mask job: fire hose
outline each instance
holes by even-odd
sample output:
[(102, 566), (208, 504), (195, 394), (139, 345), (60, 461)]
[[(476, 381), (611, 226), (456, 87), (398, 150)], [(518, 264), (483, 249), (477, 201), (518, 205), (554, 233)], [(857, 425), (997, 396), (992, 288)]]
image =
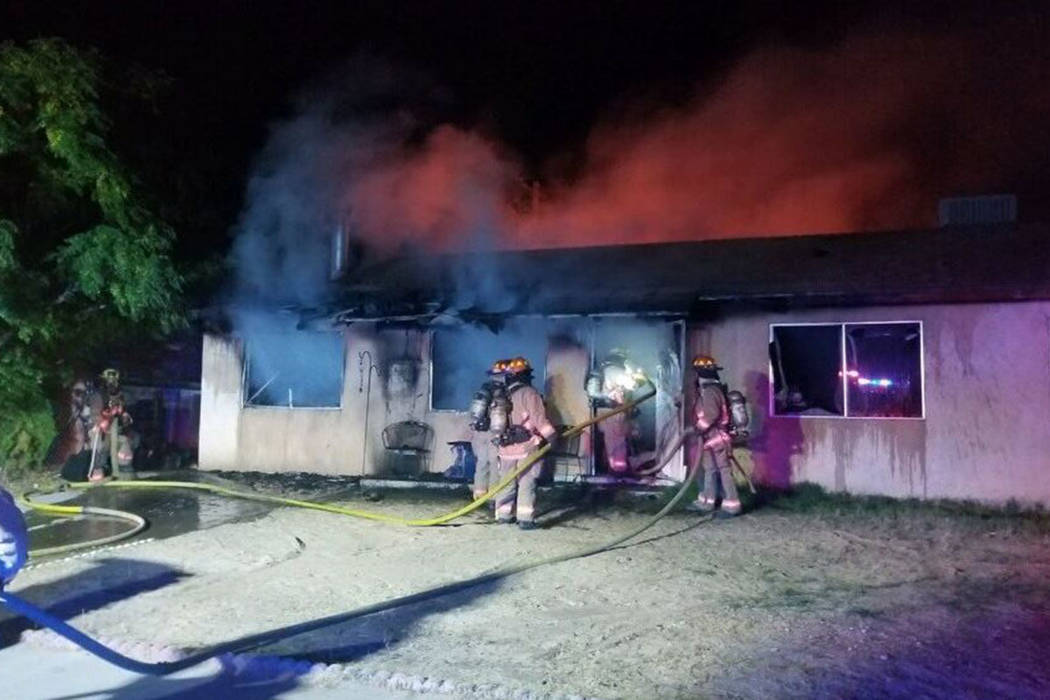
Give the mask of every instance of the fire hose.
[(86, 548), (108, 545), (131, 537), (143, 531), (148, 524), (145, 518), (134, 513), (113, 509), (90, 506), (72, 506), (52, 504), (29, 500), (30, 494), (26, 494), (21, 502), (39, 512), (50, 515), (81, 515), (98, 516), (127, 521), (131, 524), (131, 528), (121, 532), (88, 541), (35, 549), (29, 551), (30, 558), (70, 552)]
[[(315, 510), (399, 525), (422, 527), (442, 525), (465, 515), (479, 508), (495, 496), (536, 463), (552, 448), (549, 443), (534, 451), (513, 470), (501, 479), (485, 493), (463, 507), (435, 517), (415, 519), (330, 504), (313, 502), (233, 489), (213, 484), (176, 481), (129, 481), (109, 480), (92, 483), (70, 483), (71, 488), (87, 490), (97, 488), (160, 489), (171, 488), (203, 491), (235, 498)], [(655, 389), (651, 389), (644, 394), (620, 407), (601, 414), (575, 426), (562, 433), (562, 438), (571, 438), (581, 433), (592, 425), (630, 409), (655, 395)], [(36, 508), (36, 502), (27, 499), (30, 505)]]
[[(658, 461), (656, 465), (635, 472), (635, 476), (651, 476), (660, 472), (673, 454), (683, 447), (687, 439), (699, 432), (694, 426), (679, 432), (679, 436), (665, 449), (665, 456)], [(731, 469), (735, 469), (745, 481), (752, 494), (757, 493), (754, 484), (750, 476), (733, 454), (732, 447), (730, 447), (728, 459)]]
[[(145, 662), (130, 658), (104, 645), (58, 618), (17, 596), (0, 589), (0, 602), (13, 612), (27, 617), (48, 628), (87, 651), (112, 664), (130, 672), (149, 675), (165, 675), (189, 668), (216, 656), (231, 653), (240, 653), (327, 627), (404, 606), (419, 603), (540, 567), (595, 555), (619, 546), (645, 532), (672, 511), (685, 496), (690, 486), (696, 481), (699, 461), (693, 464), (687, 477), (667, 504), (641, 526), (602, 544), (519, 564), (504, 567), (466, 579), (425, 589), (415, 593), (368, 605), (340, 613), (247, 636), (207, 648), (177, 661)], [(671, 458), (672, 450), (662, 462)]]
[[(176, 481), (121, 481), (107, 480), (90, 483), (73, 483), (68, 486), (77, 489), (108, 488), (153, 489), (175, 488), (202, 491), (235, 498), (315, 510), (394, 524), (420, 527), (441, 525), (470, 513), (483, 505), (511, 483), (540, 459), (552, 448), (547, 444), (534, 452), (484, 494), (465, 506), (445, 514), (431, 518), (413, 519), (339, 506), (232, 489), (212, 484)], [(53, 506), (33, 499), (31, 492), (24, 495), (23, 502), (31, 508), (47, 514), (95, 514), (132, 520), (137, 523), (134, 529), (110, 537), (41, 550), (30, 550), (30, 557), (71, 551), (108, 544), (133, 536), (145, 528), (145, 521), (139, 516), (121, 511), (113, 511), (82, 506)], [(630, 409), (653, 396), (656, 390), (650, 390), (632, 401), (575, 426), (564, 432), (562, 437), (569, 438), (579, 434), (594, 424)]]

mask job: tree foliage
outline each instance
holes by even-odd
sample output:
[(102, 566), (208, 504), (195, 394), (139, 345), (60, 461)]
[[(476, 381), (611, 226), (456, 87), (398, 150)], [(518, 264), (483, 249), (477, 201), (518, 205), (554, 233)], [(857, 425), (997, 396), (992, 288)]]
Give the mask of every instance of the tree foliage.
[(89, 366), (100, 349), (125, 333), (166, 333), (184, 323), (181, 306), (182, 278), (170, 258), (174, 232), (155, 216), (139, 187), (107, 143), (110, 126), (103, 107), (106, 85), (101, 57), (54, 38), (24, 44), (0, 43), (0, 461), (35, 462), (46, 452), (55, 428), (48, 400), (77, 367)]

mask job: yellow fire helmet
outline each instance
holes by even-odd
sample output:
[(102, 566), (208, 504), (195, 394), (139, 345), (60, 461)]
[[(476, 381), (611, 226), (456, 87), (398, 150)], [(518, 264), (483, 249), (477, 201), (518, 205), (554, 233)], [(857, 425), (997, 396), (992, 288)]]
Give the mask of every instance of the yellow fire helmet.
[(714, 358), (708, 355), (698, 355), (693, 359), (692, 364), (693, 368), (697, 370), (722, 370), (723, 368), (719, 366)]
[(509, 374), (517, 374), (532, 370), (531, 365), (527, 359), (519, 356), (511, 359), (506, 362), (505, 371)]
[(120, 378), (120, 373), (118, 370), (111, 368), (107, 368), (102, 371), (101, 376), (105, 382), (109, 383), (114, 384), (118, 383)]

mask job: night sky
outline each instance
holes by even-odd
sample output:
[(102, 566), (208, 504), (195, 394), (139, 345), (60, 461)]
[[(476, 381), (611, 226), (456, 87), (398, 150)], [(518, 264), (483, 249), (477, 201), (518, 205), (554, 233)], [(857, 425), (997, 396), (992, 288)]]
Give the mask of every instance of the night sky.
[[(863, 26), (924, 31), (953, 26), (973, 28), (1012, 14), (1032, 16), (1041, 3), (985, 3), (695, 2), (664, 4), (653, 2), (283, 2), (211, 1), (129, 2), (31, 0), (0, 5), (0, 36), (6, 40), (58, 35), (80, 45), (96, 47), (115, 62), (163, 69), (175, 82), (150, 127), (167, 142), (157, 153), (188, 159), (204, 182), (199, 225), (184, 233), (180, 251), (191, 256), (226, 248), (253, 157), (265, 142), (268, 125), (291, 114), (293, 97), (311, 80), (337, 69), (346, 60), (364, 51), (422, 71), (447, 96), (440, 119), (470, 129), (483, 129), (513, 149), (527, 173), (539, 173), (554, 160), (570, 172), (593, 125), (614, 113), (674, 106), (694, 95), (698, 86), (711, 85), (741, 57), (761, 46), (822, 47)], [(1044, 173), (1029, 173), (1025, 186), (1033, 193)]]

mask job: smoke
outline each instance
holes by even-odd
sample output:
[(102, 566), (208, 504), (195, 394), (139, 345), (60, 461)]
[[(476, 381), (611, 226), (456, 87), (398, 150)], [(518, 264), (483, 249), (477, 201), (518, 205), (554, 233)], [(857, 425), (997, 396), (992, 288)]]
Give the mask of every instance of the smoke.
[(976, 32), (923, 33), (889, 32), (852, 37), (828, 49), (766, 48), (746, 56), (712, 86), (699, 85), (696, 98), (679, 108), (634, 108), (634, 116), (608, 120), (594, 129), (584, 148), (583, 168), (569, 175), (552, 167), (541, 184), (526, 185), (523, 170), (505, 146), (482, 134), (442, 124), (420, 144), (399, 150), (379, 167), (346, 184), (355, 214), (356, 232), (365, 240), (386, 248), (393, 242), (436, 250), (477, 247), (479, 229), (487, 231), (490, 245), (501, 248), (532, 248), (925, 227), (933, 225), (938, 197), (1037, 187), (1035, 171), (1050, 146), (1050, 98), (1045, 86), (1050, 75), (1042, 28), (1013, 21)]
[(333, 236), (348, 224), (344, 183), (353, 179), (354, 174), (382, 162), (412, 125), (406, 117), (391, 117), (380, 98), (393, 93), (394, 76), (374, 62), (361, 61), (346, 90), (336, 93), (312, 90), (301, 97), (297, 117), (275, 126), (266, 145), (258, 157), (248, 184), (231, 255), (235, 276), (226, 304), (237, 335), (245, 341), (250, 391), (256, 405), (339, 406), (344, 366), (341, 338), (331, 327), (304, 332), (296, 315), (281, 312), (281, 308), (310, 308), (324, 303), (331, 293), (330, 271)]
[(265, 310), (240, 308), (235, 313), (238, 335), (246, 341), (246, 404), (260, 406), (317, 407), (335, 408), (341, 405), (344, 381), (345, 357), (343, 337), (341, 333), (298, 329), (296, 316)]
[(506, 194), (511, 190), (517, 177), (516, 167), (509, 157), (502, 156), (496, 143), (482, 136), (446, 124), (436, 127), (420, 146), (405, 145), (387, 152), (367, 169), (344, 181), (346, 207), (352, 214), (353, 231), (379, 251), (388, 252), (408, 244), (432, 251), (470, 247), (484, 250), (494, 238), (500, 236), (507, 223)]
[(873, 36), (850, 39), (830, 51), (768, 49), (751, 55), (734, 67), (719, 88), (686, 106), (638, 123), (603, 125), (592, 134), (587, 147), (588, 169), (580, 180), (554, 187), (549, 200), (521, 222), (522, 242), (551, 245), (571, 231), (573, 244), (726, 237), (744, 234), (792, 234), (931, 226), (938, 196), (1008, 187), (1049, 147), (1045, 52), (1028, 52), (1033, 43), (999, 31), (979, 36)]
[(459, 326), (437, 329), (434, 334), (433, 363), (435, 370), (433, 378), (433, 404), (436, 409), (466, 410), (472, 395), (480, 385), (494, 361), (521, 356), (529, 360), (534, 372), (534, 385), (542, 388), (546, 369), (546, 356), (548, 344), (548, 326), (544, 319), (511, 319), (496, 333), (486, 328), (469, 326)]
[[(369, 255), (415, 254), (425, 271), (439, 251), (480, 251), (449, 277), (456, 282), (455, 308), (497, 312), (513, 309), (519, 290), (508, 289), (502, 272), (484, 252), (508, 248), (538, 248), (931, 226), (939, 196), (1039, 189), (1050, 141), (1050, 73), (1044, 24), (1019, 20), (971, 31), (867, 33), (822, 49), (764, 48), (744, 57), (723, 74), (697, 86), (694, 98), (677, 107), (633, 106), (598, 123), (576, 157), (554, 157), (539, 181), (530, 181), (519, 158), (492, 133), (441, 118), (445, 97), (420, 76), (370, 60), (358, 60), (301, 98), (296, 116), (275, 127), (249, 182), (233, 254), (237, 274), (232, 313), (241, 332), (262, 335), (283, 329), (280, 320), (268, 331), (257, 318), (238, 318), (241, 308), (323, 305), (331, 290), (328, 280), (332, 234), (345, 228)], [(556, 164), (583, 163), (569, 171)]]

